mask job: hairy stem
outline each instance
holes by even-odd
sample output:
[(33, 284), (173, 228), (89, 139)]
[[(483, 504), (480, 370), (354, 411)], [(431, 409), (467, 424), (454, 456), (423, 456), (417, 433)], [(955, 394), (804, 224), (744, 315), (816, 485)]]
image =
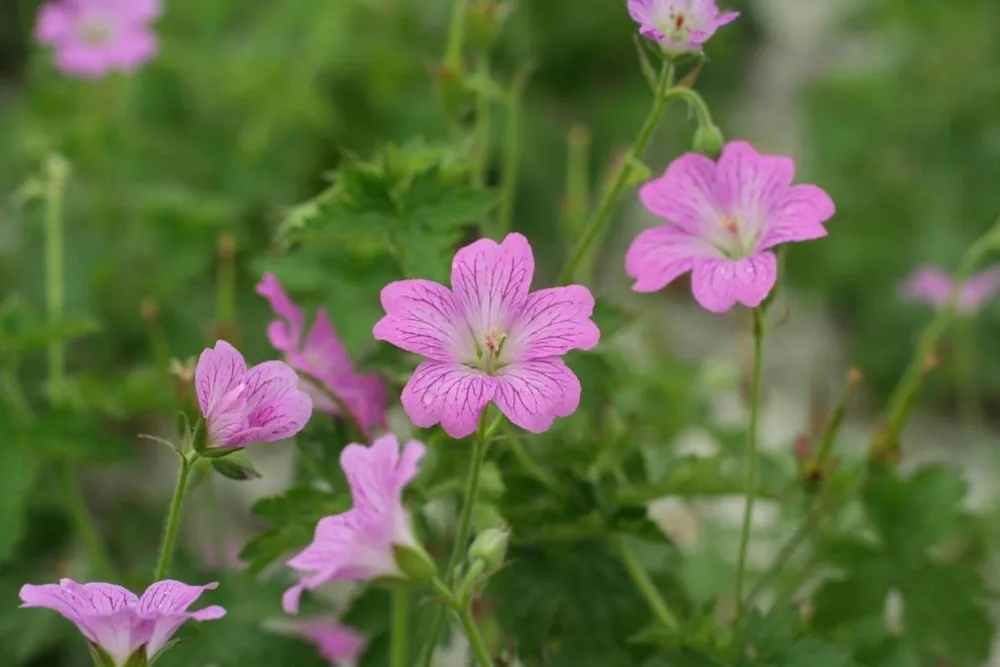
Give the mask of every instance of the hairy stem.
[(405, 589), (400, 588), (393, 591), (391, 596), (392, 604), (391, 649), (390, 667), (408, 667), (408, 624), (409, 614), (408, 595)]
[(163, 540), (160, 553), (153, 580), (155, 582), (165, 579), (169, 571), (184, 501), (191, 471), (194, 466), (194, 459), (189, 461), (187, 455), (181, 458), (181, 465), (173, 497), (170, 506), (165, 526)]

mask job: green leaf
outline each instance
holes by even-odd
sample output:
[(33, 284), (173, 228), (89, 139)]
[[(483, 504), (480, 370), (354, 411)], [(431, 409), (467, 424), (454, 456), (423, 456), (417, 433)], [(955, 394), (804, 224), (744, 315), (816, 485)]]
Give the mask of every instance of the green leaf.
[[(35, 483), (39, 468), (39, 461), (33, 450), (33, 444), (30, 438), (23, 437), (23, 434), (0, 432), (0, 492), (0, 565), (11, 557), (21, 538), (24, 531), (28, 500)], [(0, 416), (6, 417), (3, 411), (0, 407)]]
[[(738, 462), (727, 456), (711, 456), (707, 457), (689, 456), (674, 461), (667, 466), (667, 471), (663, 478), (652, 484), (634, 486), (622, 490), (617, 496), (618, 503), (625, 505), (644, 504), (662, 497), (674, 495), (685, 497), (735, 495), (744, 493), (744, 472)], [(785, 485), (774, 479), (761, 478), (758, 485), (758, 497), (775, 500), (780, 499), (786, 495), (787, 490)]]
[(350, 498), (345, 494), (335, 495), (307, 486), (299, 486), (291, 489), (281, 496), (262, 499), (253, 506), (253, 515), (275, 526), (254, 539), (243, 548), (240, 557), (247, 565), (247, 576), (256, 576), (283, 556), (307, 546), (313, 538), (316, 526), (320, 519), (343, 512), (350, 507)]

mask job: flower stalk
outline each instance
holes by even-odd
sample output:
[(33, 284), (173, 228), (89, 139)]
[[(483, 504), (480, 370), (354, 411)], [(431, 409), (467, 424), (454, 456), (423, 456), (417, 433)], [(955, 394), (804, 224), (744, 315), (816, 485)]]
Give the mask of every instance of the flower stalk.
[(392, 615), (390, 667), (408, 667), (408, 630), (409, 608), (407, 591), (403, 588), (397, 588), (391, 593)]
[(659, 622), (668, 630), (676, 630), (679, 626), (677, 618), (670, 609), (649, 575), (638, 560), (635, 554), (622, 536), (614, 538), (614, 544), (622, 563), (636, 587)]
[(168, 511), (160, 553), (152, 581), (160, 581), (166, 578), (169, 571), (177, 535), (184, 502), (191, 472), (199, 456), (197, 452), (192, 451), (190, 455), (185, 454), (181, 456), (181, 464), (173, 497)]

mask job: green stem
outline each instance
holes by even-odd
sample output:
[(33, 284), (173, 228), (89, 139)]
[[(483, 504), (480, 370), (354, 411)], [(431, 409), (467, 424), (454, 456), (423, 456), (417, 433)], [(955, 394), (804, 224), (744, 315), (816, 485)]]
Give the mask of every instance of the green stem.
[(83, 544), (91, 565), (97, 574), (107, 581), (113, 581), (118, 576), (110, 560), (99, 533), (93, 520), (86, 508), (82, 494), (72, 469), (67, 462), (58, 465), (57, 473), (66, 503), (70, 511), (76, 534)]
[(408, 667), (408, 627), (409, 611), (407, 591), (402, 588), (394, 589), (391, 596), (392, 602), (391, 651), (390, 667)]
[(181, 466), (166, 522), (161, 550), (153, 581), (156, 582), (165, 579), (168, 574), (178, 530), (183, 505), (191, 471), (197, 458), (193, 456), (190, 461), (186, 455), (181, 460)]
[(780, 550), (771, 565), (760, 577), (751, 589), (746, 598), (744, 608), (751, 608), (755, 599), (776, 576), (785, 568), (789, 561), (814, 528), (820, 516), (820, 512), (814, 511), (807, 517)]
[[(49, 325), (55, 327), (62, 317), (64, 308), (64, 245), (63, 202), (67, 168), (60, 158), (50, 158), (47, 167), (45, 203), (45, 244), (46, 300)], [(55, 337), (48, 345), (47, 351), (50, 388), (56, 401), (61, 398), (65, 369), (64, 341)]]
[(614, 537), (614, 543), (623, 564), (636, 587), (645, 599), (650, 609), (659, 622), (666, 628), (670, 630), (676, 629), (679, 625), (676, 617), (669, 608), (653, 582), (632, 551), (624, 537)]
[(763, 313), (758, 307), (752, 310), (753, 321), (754, 355), (750, 402), (750, 417), (747, 436), (746, 453), (745, 502), (736, 572), (736, 610), (735, 621), (738, 626), (744, 613), (743, 596), (747, 554), (749, 546), (753, 513), (757, 489), (757, 430), (760, 407), (760, 392), (764, 334)]
[(990, 229), (967, 249), (956, 273), (951, 293), (946, 306), (937, 312), (922, 334), (916, 351), (890, 398), (884, 427), (874, 434), (870, 446), (870, 457), (877, 459), (888, 450), (895, 447), (902, 428), (910, 413), (926, 372), (925, 364), (931, 356), (954, 317), (955, 305), (964, 284), (980, 261), (991, 251), (1000, 247), (1000, 218)]
[[(484, 188), (486, 184), (486, 175), (488, 170), (491, 127), (491, 106), (489, 96), (484, 88), (477, 93), (476, 100), (475, 135), (476, 139), (476, 159), (472, 182), (475, 188)], [(490, 72), (490, 62), (488, 52), (484, 51), (477, 56), (476, 74), (484, 80), (489, 80)]]
[(456, 73), (461, 69), (467, 17), (468, 0), (453, 0), (451, 22), (449, 31), (445, 61), (446, 68)]
[(584, 231), (560, 277), (559, 284), (567, 284), (573, 280), (576, 269), (585, 257), (591, 245), (609, 223), (610, 216), (622, 192), (632, 173), (636, 161), (641, 160), (671, 98), (683, 94), (676, 91), (689, 90), (685, 88), (670, 88), (673, 84), (673, 65), (664, 64), (653, 105), (639, 133), (610, 188), (606, 190), (597, 211)]
[(493, 667), (492, 660), (486, 646), (470, 608), (466, 605), (459, 608), (458, 613), (459, 619), (473, 652), (480, 667)]
[(972, 316), (956, 317), (954, 330), (953, 345), (955, 368), (956, 389), (960, 419), (966, 431), (967, 437), (974, 438), (984, 434), (984, 420), (982, 410), (982, 403), (977, 382), (977, 368), (975, 327), (976, 321)]
[(590, 159), (591, 137), (588, 128), (583, 125), (575, 125), (569, 131), (567, 138), (567, 165), (565, 191), (565, 219), (567, 231), (571, 237), (576, 236), (582, 229), (590, 203)]
[(530, 63), (522, 67), (515, 76), (509, 94), (507, 108), (507, 120), (505, 132), (505, 147), (502, 180), (502, 196), (497, 221), (498, 238), (506, 234), (512, 225), (519, 175), (521, 155), (521, 120), (524, 90), (534, 66)]
[[(463, 554), (467, 548), (471, 531), (472, 515), (478, 493), (481, 469), (484, 463), (488, 438), (497, 427), (498, 422), (487, 428), (489, 408), (483, 410), (476, 433), (459, 522), (455, 541), (445, 574), (449, 582), (455, 583), (456, 569)], [(430, 667), (432, 658), (441, 634), (444, 630), (447, 618), (445, 609), (439, 609), (433, 622), (431, 631), (423, 650), (419, 664), (425, 667)]]
[(822, 440), (815, 459), (817, 467), (821, 470), (825, 470), (837, 436), (846, 414), (850, 399), (857, 387), (857, 382), (854, 378), (854, 370), (849, 375), (843, 394), (824, 430)]

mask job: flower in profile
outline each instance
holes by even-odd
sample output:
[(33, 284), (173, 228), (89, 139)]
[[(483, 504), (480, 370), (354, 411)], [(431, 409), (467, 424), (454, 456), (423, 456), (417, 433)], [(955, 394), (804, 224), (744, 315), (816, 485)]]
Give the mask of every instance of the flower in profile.
[(640, 34), (659, 43), (665, 52), (674, 55), (700, 52), (705, 44), (719, 28), (739, 18), (739, 12), (720, 13), (715, 0), (629, 0), (628, 7), (631, 18), (640, 25)]
[(303, 623), (299, 630), (302, 635), (316, 646), (319, 654), (333, 666), (338, 667), (354, 667), (367, 647), (367, 639), (354, 629), (348, 626), (338, 624), (333, 620), (315, 619)]
[(692, 275), (692, 291), (697, 302), (711, 312), (727, 312), (737, 303), (753, 308), (760, 305), (773, 288), (777, 275), (777, 259), (771, 249), (781, 244), (820, 238), (827, 234), (824, 223), (834, 215), (835, 205), (827, 193), (815, 185), (792, 185), (795, 164), (790, 158), (758, 154), (748, 142), (729, 142), (716, 163), (701, 154), (687, 153), (671, 163), (663, 176), (644, 185), (638, 195), (648, 210), (665, 219), (669, 223), (643, 231), (633, 242), (625, 257), (627, 275), (635, 279), (634, 291), (653, 293), (690, 271)]
[(248, 369), (242, 355), (226, 341), (219, 340), (214, 348), (205, 349), (200, 356), (195, 372), (195, 385), (200, 407), (207, 424), (210, 445), (222, 447), (242, 447), (255, 443), (271, 442), (286, 439), (301, 431), (311, 416), (312, 404), (308, 395), (298, 388), (298, 376), (287, 364), (277, 361), (268, 361)]
[[(266, 298), (279, 319), (272, 321), (268, 328), (269, 339), (274, 348), (285, 355), (289, 364), (294, 368), (308, 373), (322, 383), (334, 395), (340, 398), (355, 417), (368, 436), (374, 428), (385, 429), (388, 397), (379, 375), (356, 373), (346, 349), (340, 340), (325, 309), (320, 308), (310, 329), (306, 335), (303, 314), (300, 308), (288, 298), (281, 284), (273, 274), (266, 273), (256, 287), (257, 293)], [(340, 409), (327, 393), (319, 389), (307, 380), (302, 380), (300, 386), (312, 399), (315, 409), (330, 414), (339, 415)]]
[(142, 649), (148, 661), (157, 656), (180, 627), (189, 620), (203, 621), (221, 619), (226, 613), (222, 607), (212, 606), (191, 612), (187, 609), (207, 590), (216, 589), (217, 583), (200, 586), (190, 586), (171, 579), (154, 583), (139, 597), (122, 587), (105, 583), (92, 583), (82, 584), (63, 578), (59, 584), (25, 585), (20, 590), (21, 607), (39, 607), (52, 609), (74, 623), (88, 641), (111, 658), (116, 667), (124, 666), (131, 656)]
[(449, 435), (458, 439), (473, 433), (482, 412), (491, 399), (513, 423), (536, 434), (550, 429), (555, 417), (568, 417), (578, 408), (581, 391), (580, 382), (560, 357), (572, 349), (590, 350), (597, 345), (601, 333), (591, 319), (595, 299), (586, 287), (575, 285), (529, 292), (535, 264), (529, 242), (520, 234), (509, 234), (501, 244), (484, 238), (458, 251), (452, 263), (451, 288), (426, 280), (406, 280), (388, 284), (381, 292), (381, 302), (387, 314), (374, 326), (374, 337), (428, 358), (418, 366), (402, 392), (402, 405), (416, 426), (427, 428), (439, 422)]
[(289, 567), (307, 574), (298, 584), (288, 590), (283, 597), (283, 607), (287, 613), (297, 613), (302, 591), (315, 589), (332, 581), (373, 579), (383, 577), (404, 577), (394, 553), (396, 546), (420, 552), (421, 548), (412, 531), (402, 500), (402, 490), (416, 475), (425, 450), (424, 445), (413, 440), (401, 448), (396, 437), (391, 434), (378, 438), (370, 447), (351, 443), (341, 453), (340, 462), (351, 489), (353, 507), (344, 513), (322, 519), (317, 526), (313, 543), (287, 563)]
[[(931, 266), (924, 266), (915, 272), (903, 285), (902, 296), (905, 300), (926, 303), (937, 309), (943, 308), (947, 303), (954, 285), (953, 277), (939, 268)], [(959, 292), (955, 306), (956, 312), (966, 315), (976, 314), (1000, 289), (1000, 267), (995, 267), (970, 277), (964, 282)]]
[(160, 0), (54, 0), (42, 7), (35, 29), (36, 39), (42, 44), (55, 47), (57, 67), (65, 74), (96, 78), (116, 70), (128, 72), (135, 71), (158, 52), (158, 41), (149, 26), (161, 13)]

